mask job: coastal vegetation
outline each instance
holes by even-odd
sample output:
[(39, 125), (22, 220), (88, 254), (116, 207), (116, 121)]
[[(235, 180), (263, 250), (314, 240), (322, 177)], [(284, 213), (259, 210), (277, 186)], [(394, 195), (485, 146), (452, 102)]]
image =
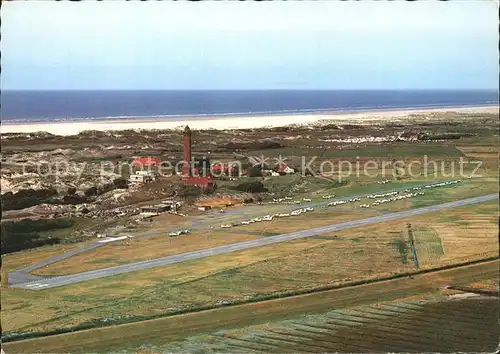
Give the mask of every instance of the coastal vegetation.
[(74, 220), (62, 218), (60, 219), (41, 219), (37, 220), (25, 219), (18, 221), (6, 221), (1, 223), (2, 254), (16, 252), (27, 249), (34, 248), (46, 245), (51, 245), (60, 243), (60, 239), (56, 237), (44, 237), (39, 233), (53, 230), (69, 228), (74, 225)]

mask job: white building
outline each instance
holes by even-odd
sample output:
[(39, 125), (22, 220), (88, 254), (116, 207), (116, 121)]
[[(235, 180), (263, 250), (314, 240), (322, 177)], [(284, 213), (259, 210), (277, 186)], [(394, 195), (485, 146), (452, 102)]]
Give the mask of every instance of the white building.
[(130, 175), (129, 181), (132, 183), (148, 183), (154, 181), (157, 177), (152, 173), (148, 171), (136, 171), (135, 175)]
[(295, 173), (295, 170), (292, 168), (288, 166), (284, 166), (286, 167), (282, 167), (279, 169), (279, 173), (280, 172), (287, 174), (291, 174)]

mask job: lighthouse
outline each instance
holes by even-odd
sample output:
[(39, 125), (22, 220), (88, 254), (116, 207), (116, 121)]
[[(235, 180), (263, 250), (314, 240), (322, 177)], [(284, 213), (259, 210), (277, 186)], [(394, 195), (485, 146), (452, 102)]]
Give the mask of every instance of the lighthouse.
[(190, 185), (196, 186), (202, 188), (206, 190), (213, 190), (216, 188), (216, 184), (209, 171), (208, 170), (208, 175), (201, 177), (198, 174), (197, 169), (195, 169), (193, 165), (191, 147), (192, 149), (192, 143), (191, 139), (192, 135), (189, 126), (186, 126), (183, 133), (183, 145), (184, 149), (183, 160), (183, 167), (181, 172), (182, 178), (185, 184)]
[(183, 163), (182, 176), (185, 177), (192, 177), (192, 173), (191, 158), (192, 158), (191, 153), (192, 142), (191, 141), (191, 131), (189, 127), (190, 126), (186, 126), (183, 133), (184, 137), (184, 159)]

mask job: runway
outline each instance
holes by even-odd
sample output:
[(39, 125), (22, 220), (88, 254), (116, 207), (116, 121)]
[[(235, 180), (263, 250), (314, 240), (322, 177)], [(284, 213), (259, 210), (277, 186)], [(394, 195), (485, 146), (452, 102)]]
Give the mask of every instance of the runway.
[(43, 278), (35, 281), (18, 283), (11, 285), (12, 287), (33, 290), (42, 290), (106, 277), (159, 267), (181, 262), (234, 252), (292, 240), (304, 238), (326, 233), (354, 228), (429, 213), (451, 208), (490, 201), (499, 198), (498, 194), (491, 194), (483, 196), (465, 199), (452, 202), (381, 215), (358, 220), (351, 221), (290, 233), (284, 234), (248, 241), (225, 245), (212, 248), (175, 255), (144, 261), (70, 275), (50, 277)]
[[(296, 210), (298, 205), (283, 205), (252, 205), (245, 208), (232, 209), (223, 214), (210, 214), (194, 218), (190, 229), (197, 230), (209, 229), (222, 223), (231, 223), (243, 219), (241, 218), (257, 217), (278, 212), (284, 212)], [(39, 269), (43, 267), (104, 245), (106, 244), (98, 241), (66, 252), (62, 254), (50, 257), (40, 262), (21, 268), (9, 273), (8, 281), (9, 285), (12, 285), (31, 282), (44, 279), (44, 277), (31, 274), (32, 271)], [(164, 229), (148, 231), (133, 234), (134, 238), (148, 237), (159, 234), (164, 234), (177, 230), (170, 228)], [(318, 207), (323, 206), (333, 201), (341, 200), (344, 198), (338, 197), (336, 198), (313, 202), (305, 204), (301, 204), (301, 207)], [(391, 192), (399, 192), (409, 188), (418, 187), (425, 187), (426, 183), (392, 189)], [(355, 197), (364, 198), (370, 194), (362, 194), (364, 195), (349, 196), (350, 199)]]

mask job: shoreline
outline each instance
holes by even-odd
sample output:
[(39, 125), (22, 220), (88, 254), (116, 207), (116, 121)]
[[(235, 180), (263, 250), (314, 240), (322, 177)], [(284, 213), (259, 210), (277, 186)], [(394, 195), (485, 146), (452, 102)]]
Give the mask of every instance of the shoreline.
[(17, 133), (26, 133), (45, 132), (56, 135), (74, 135), (84, 131), (92, 130), (103, 131), (136, 129), (145, 130), (177, 129), (182, 128), (188, 123), (192, 129), (202, 130), (207, 129), (225, 130), (238, 129), (252, 129), (296, 125), (320, 124), (330, 121), (347, 121), (361, 123), (390, 120), (394, 118), (400, 118), (415, 114), (443, 113), (447, 112), (464, 113), (499, 113), (499, 105), (484, 105), (482, 106), (464, 106), (424, 108), (374, 109), (347, 111), (312, 112), (293, 114), (288, 113), (280, 114), (256, 115), (214, 115), (187, 117), (175, 117), (152, 119), (118, 119), (64, 122), (59, 121), (28, 123), (1, 123), (0, 134)]

